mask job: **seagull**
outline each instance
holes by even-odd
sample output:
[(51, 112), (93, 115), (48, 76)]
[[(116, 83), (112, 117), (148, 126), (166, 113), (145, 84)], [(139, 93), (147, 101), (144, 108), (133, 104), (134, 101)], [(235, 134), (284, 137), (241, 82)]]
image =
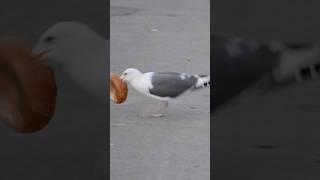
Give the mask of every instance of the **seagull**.
[(108, 73), (109, 45), (109, 41), (92, 29), (86, 25), (78, 22), (68, 21), (63, 22), (58, 22), (47, 29), (40, 37), (33, 48), (33, 52), (47, 52), (46, 56), (48, 60), (62, 65), (64, 69), (74, 82), (88, 92), (101, 99), (107, 102), (109, 93), (108, 82)]
[(143, 73), (139, 70), (135, 68), (128, 68), (121, 74), (120, 79), (121, 79), (127, 82), (137, 91), (147, 96), (155, 99), (159, 101), (159, 107), (153, 110), (151, 117), (160, 117), (164, 115), (165, 111), (168, 106), (168, 101), (172, 99), (176, 98), (180, 96), (188, 91), (193, 91), (204, 88), (210, 86), (210, 76), (206, 75), (194, 75), (186, 73), (168, 72), (149, 72)]
[(273, 89), (279, 88), (290, 85), (299, 84), (303, 82), (317, 78), (320, 73), (320, 47), (313, 43), (271, 41), (259, 42), (254, 40), (237, 37), (227, 36), (215, 33), (211, 37), (211, 52), (213, 52), (213, 66), (212, 73), (214, 78), (215, 84), (213, 91), (214, 98), (213, 101), (213, 112), (229, 104), (232, 99), (245, 92), (261, 92), (263, 94)]

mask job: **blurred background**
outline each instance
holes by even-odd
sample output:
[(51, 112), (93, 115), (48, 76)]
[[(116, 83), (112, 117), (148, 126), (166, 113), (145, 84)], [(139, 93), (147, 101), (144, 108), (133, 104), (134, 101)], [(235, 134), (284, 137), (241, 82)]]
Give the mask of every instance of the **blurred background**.
[[(320, 130), (320, 102), (320, 78), (300, 85), (295, 85), (278, 90), (269, 92), (264, 96), (258, 98), (249, 94), (242, 97), (235, 98), (231, 105), (214, 113), (214, 129), (212, 129), (214, 136), (213, 148), (214, 152), (214, 176), (216, 180), (233, 179), (250, 179), (254, 180), (283, 179), (297, 180), (302, 179), (320, 179)], [(216, 0), (212, 2), (211, 12), (213, 16), (214, 32), (232, 36), (247, 38), (254, 40), (271, 40), (320, 43), (319, 29), (320, 31), (319, 14), (320, 2), (315, 0), (299, 1), (280, 0), (274, 1), (250, 0), (239, 1), (227, 0)]]
[[(20, 179), (33, 180), (53, 180), (62, 179), (77, 180), (100, 179), (108, 179), (109, 133), (108, 135), (109, 123), (108, 103), (102, 102), (88, 94), (74, 84), (65, 73), (62, 67), (53, 65), (58, 85), (58, 100), (55, 113), (50, 123), (42, 130), (33, 134), (20, 134), (15, 132), (2, 123), (0, 125), (0, 139), (1, 143), (0, 154), (0, 180), (16, 180)], [(109, 2), (104, 0), (83, 1), (75, 0), (61, 0), (49, 1), (33, 0), (27, 1), (5, 0), (1, 1), (0, 14), (0, 36), (17, 36), (26, 39), (33, 45), (43, 32), (52, 25), (58, 22), (65, 21), (77, 21), (86, 24), (98, 32), (104, 37), (109, 39)], [(106, 75), (110, 69), (106, 66)]]
[(283, 40), (303, 42), (320, 42), (320, 38), (318, 35), (320, 30), (319, 19), (319, 1), (313, 0), (302, 1), (278, 0), (269, 1), (257, 0), (231, 1), (233, 0), (216, 0), (212, 2), (212, 7), (211, 11), (213, 15), (212, 21), (214, 25), (214, 31), (218, 33), (223, 33), (228, 35), (244, 37), (245, 38), (252, 38), (260, 40)]

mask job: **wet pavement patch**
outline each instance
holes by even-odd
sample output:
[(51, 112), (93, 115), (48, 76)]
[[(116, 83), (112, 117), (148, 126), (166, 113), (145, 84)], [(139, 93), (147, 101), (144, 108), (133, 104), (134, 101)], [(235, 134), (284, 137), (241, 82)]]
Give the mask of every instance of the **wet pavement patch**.
[(178, 17), (179, 15), (178, 14), (170, 13), (166, 15), (169, 17)]
[(113, 16), (128, 16), (138, 13), (144, 9), (136, 8), (134, 8), (122, 6), (113, 6), (111, 7), (111, 11), (110, 15)]

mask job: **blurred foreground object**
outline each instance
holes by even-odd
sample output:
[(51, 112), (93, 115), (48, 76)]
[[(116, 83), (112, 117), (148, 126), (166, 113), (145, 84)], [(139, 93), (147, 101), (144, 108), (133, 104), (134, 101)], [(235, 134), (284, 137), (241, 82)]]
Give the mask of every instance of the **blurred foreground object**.
[(0, 40), (0, 120), (6, 123), (15, 130), (22, 133), (30, 133), (38, 131), (42, 129), (47, 125), (54, 113), (55, 109), (57, 90), (54, 74), (50, 67), (39, 62), (41, 58), (45, 55), (45, 52), (37, 54), (32, 54), (32, 49), (28, 43), (21, 39), (13, 37), (2, 37)]
[[(109, 40), (106, 39), (100, 34), (90, 27), (85, 24), (78, 22), (66, 21), (68, 22), (59, 22), (51, 26), (42, 34), (33, 48), (33, 52), (36, 54), (40, 53), (44, 51), (49, 51), (46, 55), (46, 63), (51, 64), (51, 63), (60, 64), (63, 68), (66, 74), (68, 74), (73, 82), (74, 82), (80, 87), (89, 93), (106, 102), (108, 101), (106, 92), (108, 91), (107, 80), (110, 54), (109, 51)], [(56, 73), (57, 69), (54, 69)]]

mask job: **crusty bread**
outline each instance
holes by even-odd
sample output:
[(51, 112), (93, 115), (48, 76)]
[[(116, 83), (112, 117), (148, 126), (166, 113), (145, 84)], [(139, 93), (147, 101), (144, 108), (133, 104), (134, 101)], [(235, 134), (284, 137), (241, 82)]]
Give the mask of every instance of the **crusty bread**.
[(49, 66), (42, 64), (40, 60), (43, 54), (39, 55), (32, 54), (31, 46), (23, 40), (19, 38), (14, 38), (0, 38), (0, 120), (6, 122), (7, 124), (18, 132), (29, 133), (35, 132), (44, 128), (51, 119), (55, 110), (57, 90), (55, 79), (53, 71)]
[(126, 99), (127, 97), (128, 90), (126, 82), (125, 82), (121, 80), (119, 75), (114, 73), (110, 73), (110, 97), (113, 102), (119, 104), (123, 103)]

